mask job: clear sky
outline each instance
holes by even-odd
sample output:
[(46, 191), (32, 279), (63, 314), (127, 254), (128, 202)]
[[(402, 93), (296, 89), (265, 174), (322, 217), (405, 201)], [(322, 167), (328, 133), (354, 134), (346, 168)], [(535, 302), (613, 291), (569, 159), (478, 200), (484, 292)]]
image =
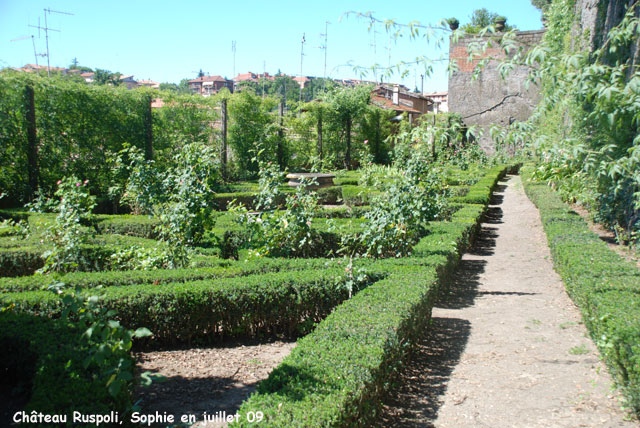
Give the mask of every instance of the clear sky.
[[(300, 75), (301, 41), (304, 33), (305, 39), (302, 75), (324, 76), (324, 42), (325, 22), (331, 22), (328, 26), (327, 73), (332, 78), (361, 78), (347, 63), (367, 67), (377, 63), (384, 66), (425, 56), (433, 59), (446, 57), (448, 50), (448, 36), (440, 48), (422, 38), (414, 41), (405, 36), (394, 42), (380, 24), (375, 33), (368, 30), (368, 22), (354, 16), (342, 17), (348, 11), (373, 12), (376, 17), (407, 23), (414, 20), (424, 24), (438, 24), (442, 18), (456, 17), (463, 24), (469, 21), (473, 10), (482, 7), (508, 18), (508, 23), (522, 30), (541, 29), (541, 13), (527, 0), (470, 0), (334, 1), (294, 1), (134, 0), (87, 1), (83, 0), (0, 0), (0, 67), (16, 67), (35, 62), (33, 46), (29, 36), (34, 35), (37, 53), (46, 53), (45, 33), (28, 25), (44, 27), (44, 8), (73, 14), (47, 13), (47, 25), (61, 32), (48, 32), (51, 66), (67, 67), (75, 57), (81, 65), (134, 75), (137, 80), (149, 79), (159, 82), (178, 82), (184, 78), (193, 78), (200, 69), (209, 74), (232, 78), (234, 73), (232, 41), (236, 42), (235, 73), (266, 71), (274, 75), (278, 70), (291, 75)], [(447, 90), (446, 68), (444, 64), (435, 68), (433, 74), (424, 81), (424, 92)], [(420, 87), (420, 76), (425, 70), (408, 67), (408, 76), (403, 79), (397, 75), (389, 80), (396, 82), (402, 81), (411, 88)], [(38, 64), (46, 64), (46, 57), (38, 57)]]

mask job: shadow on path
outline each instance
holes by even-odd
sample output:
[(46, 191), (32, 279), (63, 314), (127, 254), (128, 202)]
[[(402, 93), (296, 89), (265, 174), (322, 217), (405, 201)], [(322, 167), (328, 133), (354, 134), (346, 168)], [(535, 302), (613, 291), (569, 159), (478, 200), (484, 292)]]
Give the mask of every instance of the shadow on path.
[(398, 379), (399, 386), (383, 404), (382, 416), (378, 420), (377, 427), (432, 427), (431, 421), (435, 420), (447, 387), (448, 381), (463, 352), (470, 334), (471, 326), (468, 320), (450, 318), (433, 318), (428, 332), (418, 345), (415, 353)]
[[(428, 329), (397, 380), (397, 384), (383, 402), (383, 408), (376, 426), (383, 427), (432, 427), (443, 401), (449, 380), (465, 349), (471, 332), (471, 325), (469, 321), (456, 318), (434, 317)], [(460, 309), (473, 305), (475, 298), (479, 295), (478, 288), (487, 263), (483, 258), (494, 254), (497, 236), (497, 229), (494, 225), (502, 223), (503, 212), (500, 206), (504, 198), (505, 184), (499, 184), (496, 189), (482, 223), (481, 229), (472, 246), (468, 252), (469, 256), (461, 260), (449, 290), (440, 297), (436, 307), (450, 309)]]

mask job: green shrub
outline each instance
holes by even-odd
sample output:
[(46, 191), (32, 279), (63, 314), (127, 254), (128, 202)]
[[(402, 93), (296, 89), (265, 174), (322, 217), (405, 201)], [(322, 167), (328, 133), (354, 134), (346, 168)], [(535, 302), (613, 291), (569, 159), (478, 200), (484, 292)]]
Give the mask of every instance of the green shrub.
[[(154, 333), (154, 343), (208, 343), (231, 337), (251, 337), (282, 334), (292, 336), (305, 332), (316, 322), (323, 318), (338, 304), (349, 297), (350, 291), (347, 286), (344, 268), (327, 268), (298, 271), (269, 273), (238, 278), (226, 278), (174, 283), (145, 284), (106, 288), (100, 303), (110, 309), (117, 309), (118, 317), (122, 324), (132, 328), (143, 326), (150, 328)], [(57, 316), (61, 310), (60, 301), (49, 292), (33, 291), (18, 293), (9, 293), (2, 296), (5, 304), (14, 305), (17, 311)], [(383, 276), (378, 274), (364, 279), (353, 287), (357, 290)]]
[[(429, 224), (430, 233), (417, 244), (411, 257), (378, 261), (367, 265), (368, 269), (389, 272), (389, 276), (367, 288), (340, 306), (309, 335), (300, 340), (290, 355), (258, 387), (257, 393), (251, 396), (240, 408), (241, 421), (248, 412), (262, 411), (266, 417), (260, 424), (269, 427), (301, 426), (310, 427), (353, 426), (369, 426), (376, 416), (381, 398), (389, 388), (403, 359), (428, 327), (432, 306), (439, 291), (445, 287), (453, 272), (462, 250), (468, 245), (485, 209), (482, 205), (470, 205), (457, 209), (450, 222), (433, 222)], [(494, 178), (502, 174), (502, 170), (488, 172), (487, 176)], [(237, 426), (249, 426), (248, 422), (240, 422)]]
[(155, 218), (141, 215), (96, 215), (94, 221), (94, 227), (98, 234), (114, 234), (127, 235), (151, 239), (158, 239), (158, 234), (155, 229), (159, 223), (159, 220)]
[[(194, 281), (241, 276), (271, 272), (304, 270), (309, 269), (320, 269), (326, 266), (327, 259), (281, 259), (265, 258), (242, 262), (232, 262), (228, 261), (218, 262), (218, 266), (198, 268), (189, 268), (165, 270), (137, 271), (74, 272), (61, 275), (56, 279), (75, 289), (76, 287), (89, 288), (123, 286), (139, 284), (153, 284), (157, 285), (169, 283), (182, 282), (186, 283)], [(51, 278), (44, 276), (25, 276), (18, 278), (0, 278), (0, 293), (27, 291), (37, 291), (50, 284)]]
[(635, 266), (615, 253), (589, 229), (583, 219), (562, 202), (558, 194), (546, 185), (530, 182), (531, 168), (527, 168), (522, 172), (526, 193), (539, 209), (553, 258), (555, 268), (561, 276), (570, 296), (581, 309), (584, 321), (629, 404), (636, 412), (640, 414), (640, 270)]

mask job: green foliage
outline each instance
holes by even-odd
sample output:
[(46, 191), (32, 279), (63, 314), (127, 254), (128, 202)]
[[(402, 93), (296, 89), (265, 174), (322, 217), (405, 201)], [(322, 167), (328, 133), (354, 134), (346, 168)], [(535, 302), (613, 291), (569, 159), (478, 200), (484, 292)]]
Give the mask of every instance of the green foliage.
[(517, 131), (519, 141), (531, 141), (539, 162), (537, 178), (548, 182), (559, 190), (565, 199), (582, 203), (595, 212), (595, 217), (616, 232), (620, 242), (638, 243), (640, 227), (640, 142), (637, 130), (637, 119), (640, 112), (639, 75), (629, 55), (630, 47), (637, 43), (640, 25), (633, 6), (627, 11), (624, 19), (605, 36), (597, 49), (590, 53), (581, 40), (570, 40), (569, 35), (576, 18), (573, 13), (573, 1), (563, 0), (552, 3), (545, 14), (549, 26), (542, 45), (531, 50), (526, 59), (527, 64), (536, 64), (537, 68), (532, 77), (541, 79), (543, 97), (530, 124)]
[(133, 339), (151, 335), (147, 329), (132, 331), (121, 326), (113, 317), (115, 313), (104, 309), (100, 306), (98, 297), (78, 292), (66, 292), (58, 296), (47, 290), (46, 294), (59, 306), (59, 317), (53, 319), (16, 313), (13, 306), (6, 306), (0, 313), (0, 342), (5, 350), (11, 352), (0, 357), (3, 367), (7, 367), (10, 378), (4, 379), (3, 384), (28, 390), (29, 401), (24, 410), (29, 414), (32, 410), (46, 414), (70, 414), (74, 411), (90, 414), (104, 414), (110, 411), (120, 412), (122, 417), (131, 408), (133, 387), (134, 361), (130, 353)]
[(166, 243), (170, 261), (170, 267), (181, 267), (187, 264), (189, 252), (189, 247), (200, 241), (206, 229), (212, 225), (213, 218), (210, 206), (214, 188), (218, 178), (217, 171), (217, 155), (211, 147), (202, 143), (190, 143), (174, 156), (174, 167), (167, 173), (162, 185), (167, 191), (166, 200), (155, 207), (160, 223), (157, 228), (158, 237)]
[(133, 214), (151, 214), (155, 205), (163, 201), (163, 189), (159, 174), (152, 160), (145, 160), (144, 155), (140, 149), (125, 143), (123, 149), (116, 154), (108, 157), (107, 159), (111, 166), (111, 173), (114, 179), (113, 184), (108, 190), (109, 195), (116, 204), (124, 203), (128, 205)]
[(238, 176), (245, 178), (257, 175), (259, 166), (253, 160), (255, 153), (261, 152), (260, 161), (277, 161), (277, 129), (276, 116), (271, 112), (277, 104), (276, 98), (261, 98), (246, 91), (234, 95), (229, 104), (229, 112), (233, 118), (229, 127), (229, 144), (233, 149), (236, 156), (236, 169)]
[(636, 266), (620, 257), (592, 232), (583, 219), (569, 208), (547, 185), (531, 183), (532, 168), (528, 168), (523, 176), (527, 194), (539, 209), (552, 254), (555, 267), (561, 276), (571, 297), (581, 309), (585, 323), (625, 395), (629, 406), (636, 412), (640, 412), (640, 367), (638, 363), (640, 356), (640, 273)]
[(251, 247), (251, 254), (259, 257), (268, 256), (286, 256), (309, 257), (317, 253), (317, 238), (312, 229), (312, 220), (316, 212), (318, 201), (317, 194), (309, 188), (316, 183), (305, 180), (296, 189), (295, 193), (286, 195), (283, 211), (277, 210), (278, 186), (283, 175), (274, 164), (268, 163), (263, 165), (260, 170), (259, 191), (256, 204), (257, 214), (249, 213), (247, 207), (240, 205), (233, 206), (231, 211), (238, 214), (237, 221), (244, 229)]
[(427, 222), (438, 218), (445, 208), (445, 197), (438, 170), (429, 166), (424, 157), (417, 152), (410, 158), (405, 170), (400, 177), (394, 177), (389, 183), (383, 195), (375, 199), (371, 209), (364, 214), (366, 221), (362, 232), (346, 238), (345, 250), (350, 256), (359, 253), (366, 257), (401, 257), (410, 254), (412, 248), (424, 234)]
[(337, 88), (324, 94), (321, 100), (328, 105), (327, 111), (329, 114), (325, 115), (328, 130), (334, 129), (340, 136), (334, 140), (329, 139), (328, 144), (329, 150), (334, 153), (336, 165), (348, 169), (352, 168), (351, 162), (352, 158), (351, 152), (352, 148), (352, 126), (360, 116), (365, 112), (370, 100), (371, 87), (365, 85), (361, 85), (353, 88)]
[[(107, 288), (98, 302), (101, 308), (118, 311), (118, 319), (124, 326), (146, 326), (154, 332), (154, 343), (168, 344), (218, 341), (224, 338), (283, 334), (291, 336), (306, 332), (316, 322), (323, 318), (337, 305), (351, 296), (344, 268), (329, 265), (311, 270), (298, 270), (290, 272), (277, 272), (233, 278), (212, 279), (186, 282), (163, 283), (159, 286), (152, 283)], [(5, 302), (21, 312), (31, 312), (58, 317), (63, 309), (59, 301), (47, 292), (35, 291), (3, 295)], [(378, 272), (364, 277), (353, 286), (354, 293), (385, 275)]]
[(87, 221), (95, 204), (95, 197), (89, 195), (87, 188), (88, 181), (82, 182), (74, 177), (66, 177), (58, 182), (58, 189), (54, 195), (60, 198), (55, 224), (51, 228), (49, 232), (49, 238), (53, 245), (52, 249), (44, 253), (45, 262), (40, 272), (42, 273), (67, 271), (76, 269), (83, 263), (81, 245), (87, 241), (87, 233), (81, 222)]
[[(481, 8), (473, 11), (470, 22), (462, 26), (461, 29), (466, 33), (471, 34), (475, 34), (479, 33), (484, 29), (495, 24), (496, 20), (500, 19), (506, 20), (506, 18), (495, 13), (489, 11), (485, 8)], [(510, 31), (516, 28), (509, 25), (505, 25), (504, 31)]]
[[(412, 257), (379, 261), (367, 269), (388, 272), (388, 276), (365, 289), (338, 307), (308, 335), (299, 340), (295, 348), (258, 388), (257, 393), (251, 396), (240, 408), (241, 422), (231, 426), (248, 426), (245, 416), (249, 411), (261, 410), (265, 416), (261, 424), (268, 427), (289, 426), (322, 427), (347, 426), (368, 426), (375, 420), (381, 398), (390, 388), (397, 376), (397, 370), (428, 327), (432, 307), (439, 292), (444, 290), (462, 252), (477, 229), (484, 206), (470, 206), (454, 214), (451, 222), (436, 222), (430, 225), (430, 233), (418, 243), (419, 251)], [(489, 173), (486, 179), (497, 180), (503, 170)]]

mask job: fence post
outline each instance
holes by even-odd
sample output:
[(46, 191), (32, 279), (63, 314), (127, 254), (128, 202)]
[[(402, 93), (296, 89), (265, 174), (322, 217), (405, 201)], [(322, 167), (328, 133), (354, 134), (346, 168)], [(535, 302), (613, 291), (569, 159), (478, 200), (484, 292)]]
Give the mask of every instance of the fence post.
[(322, 131), (323, 124), (322, 118), (322, 114), (321, 110), (318, 114), (317, 131), (317, 153), (320, 160), (322, 160), (323, 154), (323, 129)]
[(149, 161), (153, 159), (153, 137), (152, 128), (153, 124), (152, 113), (152, 104), (153, 100), (151, 96), (145, 97), (144, 124), (144, 131), (145, 145), (144, 149), (145, 155), (145, 159)]
[(39, 175), (38, 160), (37, 143), (36, 122), (34, 88), (28, 84), (25, 86), (24, 97), (24, 102), (26, 123), (25, 121), (27, 140), (27, 148), (26, 152), (27, 156), (28, 170), (29, 190), (28, 199), (32, 200), (38, 188), (38, 179)]
[(346, 145), (345, 168), (348, 170), (352, 169), (351, 168), (351, 132), (352, 120), (350, 116), (346, 118)]
[(279, 126), (278, 131), (277, 154), (277, 160), (280, 170), (283, 171), (286, 169), (286, 165), (284, 153), (284, 99), (281, 99), (279, 106)]
[(227, 150), (228, 144), (227, 140), (228, 110), (228, 103), (226, 98), (223, 98), (221, 102), (221, 126), (222, 136), (221, 159), (221, 170), (223, 179), (226, 180), (227, 178)]

